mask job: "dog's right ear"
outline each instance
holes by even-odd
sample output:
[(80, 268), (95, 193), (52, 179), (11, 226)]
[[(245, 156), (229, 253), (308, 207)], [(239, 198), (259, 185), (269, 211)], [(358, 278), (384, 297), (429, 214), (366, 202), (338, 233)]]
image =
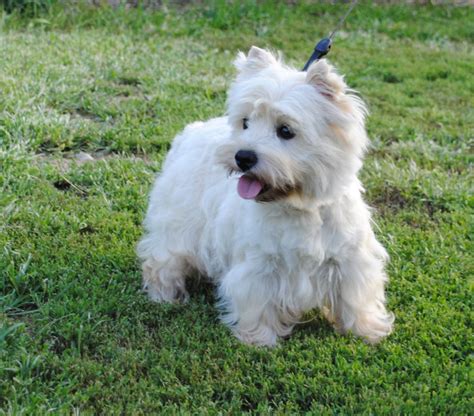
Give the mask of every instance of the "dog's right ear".
[(257, 72), (273, 64), (277, 63), (276, 59), (270, 52), (252, 45), (246, 57), (244, 53), (239, 52), (236, 59), (234, 63), (239, 73), (240, 74), (249, 75), (253, 73)]
[(307, 72), (306, 77), (306, 82), (315, 86), (324, 95), (330, 98), (336, 98), (345, 92), (347, 86), (344, 81), (343, 77), (338, 74), (332, 65), (331, 65), (324, 59), (312, 63)]

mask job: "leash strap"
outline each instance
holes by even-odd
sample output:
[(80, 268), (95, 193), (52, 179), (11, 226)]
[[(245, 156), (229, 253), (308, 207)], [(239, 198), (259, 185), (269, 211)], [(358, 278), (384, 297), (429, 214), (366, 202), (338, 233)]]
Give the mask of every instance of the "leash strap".
[(353, 0), (349, 8), (343, 17), (341, 18), (336, 26), (329, 36), (328, 38), (323, 38), (317, 43), (311, 56), (303, 68), (303, 71), (306, 71), (313, 62), (320, 59), (324, 56), (329, 52), (332, 45), (332, 39), (337, 31), (338, 31), (357, 3), (357, 0)]

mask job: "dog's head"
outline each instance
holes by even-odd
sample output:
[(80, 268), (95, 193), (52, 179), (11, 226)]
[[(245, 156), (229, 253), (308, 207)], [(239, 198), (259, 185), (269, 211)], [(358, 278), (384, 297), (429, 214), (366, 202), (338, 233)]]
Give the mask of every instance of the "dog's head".
[(243, 198), (264, 202), (313, 198), (325, 200), (341, 192), (341, 188), (356, 180), (356, 174), (361, 165), (361, 159), (367, 143), (367, 138), (364, 127), (365, 108), (361, 100), (349, 91), (344, 81), (325, 60), (317, 61), (305, 72), (286, 67), (273, 54), (253, 46), (247, 56), (240, 52), (235, 62), (239, 73), (230, 90), (228, 98), (228, 117), (233, 130), (229, 140), (221, 145), (217, 152), (218, 161), (232, 172), (237, 172), (240, 176), (237, 187), (239, 195)]

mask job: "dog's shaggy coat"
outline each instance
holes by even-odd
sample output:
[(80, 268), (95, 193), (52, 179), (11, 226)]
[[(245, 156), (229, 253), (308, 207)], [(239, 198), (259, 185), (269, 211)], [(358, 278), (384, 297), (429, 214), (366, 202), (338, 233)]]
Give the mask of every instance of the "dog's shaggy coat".
[[(350, 92), (343, 80), (325, 60), (314, 62), (306, 73), (285, 66), (269, 52), (252, 46), (247, 56), (239, 54), (235, 63), (239, 73), (228, 94), (228, 116), (190, 125), (176, 137), (152, 192), (145, 222), (146, 233), (138, 245), (138, 254), (142, 261), (144, 286), (151, 299), (158, 302), (172, 302), (186, 298), (185, 277), (197, 272), (210, 276), (217, 285), (222, 319), (242, 341), (259, 345), (274, 345), (279, 337), (287, 336), (304, 312), (319, 307), (340, 331), (351, 331), (373, 343), (390, 334), (394, 316), (385, 309), (384, 285), (387, 279), (384, 269), (387, 254), (372, 232), (370, 213), (361, 196), (362, 187), (357, 177), (368, 141), (364, 126), (365, 108), (361, 100)], [(251, 155), (251, 159), (240, 160), (239, 150)]]

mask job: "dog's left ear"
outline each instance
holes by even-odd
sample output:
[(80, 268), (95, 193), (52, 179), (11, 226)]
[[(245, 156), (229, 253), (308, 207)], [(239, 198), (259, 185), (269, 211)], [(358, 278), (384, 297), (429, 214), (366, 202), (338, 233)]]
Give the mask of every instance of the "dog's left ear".
[(347, 86), (342, 77), (336, 71), (333, 66), (328, 63), (324, 58), (323, 60), (319, 60), (313, 63), (309, 68), (306, 75), (306, 82), (317, 87), (322, 94), (330, 98), (336, 98), (345, 92)]
[(240, 52), (239, 53), (234, 63), (239, 72), (245, 74), (251, 74), (259, 71), (273, 64), (277, 63), (276, 59), (270, 52), (252, 45), (246, 57), (244, 53)]

